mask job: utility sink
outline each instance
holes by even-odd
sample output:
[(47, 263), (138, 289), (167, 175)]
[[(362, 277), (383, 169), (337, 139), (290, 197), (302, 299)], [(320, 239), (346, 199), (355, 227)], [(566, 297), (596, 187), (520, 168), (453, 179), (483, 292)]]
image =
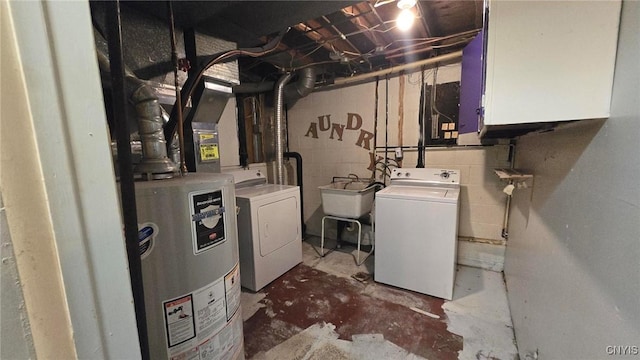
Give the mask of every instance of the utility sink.
[(358, 219), (371, 211), (373, 204), (376, 186), (360, 181), (340, 181), (319, 187), (321, 194), (323, 210), (325, 214), (340, 217)]

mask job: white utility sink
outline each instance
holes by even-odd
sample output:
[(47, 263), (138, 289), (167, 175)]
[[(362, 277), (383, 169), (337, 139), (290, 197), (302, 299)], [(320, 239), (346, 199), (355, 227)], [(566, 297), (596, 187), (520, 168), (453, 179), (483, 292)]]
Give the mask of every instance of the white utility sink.
[(326, 215), (330, 215), (340, 217), (357, 219), (369, 213), (373, 205), (375, 189), (376, 185), (368, 186), (368, 183), (357, 181), (340, 181), (319, 187), (321, 194), (323, 211)]

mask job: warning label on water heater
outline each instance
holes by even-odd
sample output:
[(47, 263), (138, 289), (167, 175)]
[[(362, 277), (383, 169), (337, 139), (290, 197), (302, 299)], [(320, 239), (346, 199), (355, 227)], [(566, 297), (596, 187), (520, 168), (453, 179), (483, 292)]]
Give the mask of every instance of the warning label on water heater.
[(168, 342), (170, 347), (177, 345), (196, 337), (192, 295), (188, 295), (183, 297), (171, 300), (164, 303), (164, 307), (165, 323), (168, 336)]
[(225, 240), (225, 227), (224, 214), (225, 210), (222, 189), (215, 191), (199, 191), (190, 193), (191, 223), (194, 250), (194, 254), (200, 253), (216, 245)]
[(165, 318), (168, 359), (173, 360), (183, 359), (212, 360), (235, 359), (242, 350), (242, 321), (239, 299), (240, 291), (239, 270), (237, 262), (232, 269), (222, 277), (188, 294), (162, 302)]

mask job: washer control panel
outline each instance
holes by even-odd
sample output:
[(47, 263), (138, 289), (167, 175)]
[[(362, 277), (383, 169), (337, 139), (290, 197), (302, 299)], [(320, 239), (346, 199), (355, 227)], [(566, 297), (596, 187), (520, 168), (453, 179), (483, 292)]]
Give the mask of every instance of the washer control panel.
[(459, 184), (460, 180), (459, 170), (452, 169), (432, 168), (396, 168), (392, 170), (391, 177), (391, 181), (398, 180), (409, 180), (421, 182), (448, 184)]

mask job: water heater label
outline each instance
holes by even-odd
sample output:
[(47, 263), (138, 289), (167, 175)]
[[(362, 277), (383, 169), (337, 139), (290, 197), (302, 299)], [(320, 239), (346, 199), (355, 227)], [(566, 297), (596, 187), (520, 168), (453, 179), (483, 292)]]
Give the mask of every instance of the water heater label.
[(176, 346), (196, 337), (193, 303), (192, 295), (188, 295), (183, 297), (171, 300), (163, 303), (164, 308), (165, 322), (168, 338), (169, 347)]
[(191, 213), (191, 223), (194, 251), (196, 255), (220, 243), (225, 240), (225, 220), (224, 215), (225, 209), (223, 199), (223, 190), (215, 191), (199, 191), (189, 193)]
[[(242, 349), (242, 320), (239, 310), (239, 299), (240, 287), (238, 263), (224, 276), (201, 288), (181, 297), (163, 302), (169, 359), (180, 359), (217, 360), (235, 358)], [(229, 315), (232, 309), (234, 314)], [(236, 290), (238, 294), (235, 300)]]
[(240, 305), (241, 290), (239, 268), (237, 263), (233, 270), (228, 273), (225, 277), (224, 284), (225, 282), (225, 290), (227, 306), (226, 310), (227, 316), (227, 320), (231, 319), (238, 309)]
[(197, 325), (198, 335), (200, 339), (208, 338), (212, 334), (218, 332), (226, 323), (226, 311), (224, 283), (219, 280), (214, 283), (199, 290), (194, 293), (197, 316)]

